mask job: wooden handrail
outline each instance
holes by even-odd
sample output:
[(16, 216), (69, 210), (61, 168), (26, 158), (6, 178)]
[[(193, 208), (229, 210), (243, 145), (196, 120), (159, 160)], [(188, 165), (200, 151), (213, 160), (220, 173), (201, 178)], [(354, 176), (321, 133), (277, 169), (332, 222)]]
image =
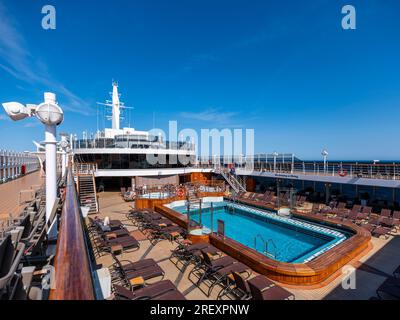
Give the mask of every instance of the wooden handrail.
[(54, 287), (50, 292), (49, 300), (95, 300), (95, 295), (89, 261), (89, 255), (85, 240), (83, 224), (78, 197), (75, 184), (72, 173), (71, 167), (69, 167), (67, 175), (66, 192), (60, 223), (54, 267), (55, 268)]

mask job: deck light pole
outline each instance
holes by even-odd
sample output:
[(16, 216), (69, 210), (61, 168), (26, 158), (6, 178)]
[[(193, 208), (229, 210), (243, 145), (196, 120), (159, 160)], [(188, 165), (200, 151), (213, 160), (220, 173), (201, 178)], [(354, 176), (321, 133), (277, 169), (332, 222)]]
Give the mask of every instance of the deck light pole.
[(62, 151), (62, 176), (65, 176), (66, 172), (68, 158), (67, 160), (67, 151), (69, 144), (67, 139), (67, 135), (65, 133), (61, 133), (60, 136), (61, 136), (61, 140), (60, 144)]
[(63, 120), (63, 112), (56, 101), (56, 96), (54, 93), (46, 92), (44, 94), (44, 101), (38, 105), (28, 104), (26, 106), (17, 102), (8, 102), (2, 104), (6, 112), (11, 119), (15, 121), (22, 120), (28, 117), (34, 116), (45, 125), (45, 135), (46, 177), (46, 222), (49, 218), (57, 195), (57, 168), (56, 164), (57, 158), (57, 152), (56, 129), (57, 125), (61, 124)]
[(273, 164), (274, 172), (276, 172), (276, 162), (278, 154), (275, 150), (272, 155), (273, 155)]
[(328, 153), (326, 149), (323, 149), (321, 153), (321, 154), (323, 157), (323, 163), (324, 173), (326, 173), (327, 169), (326, 171), (327, 167), (327, 159)]

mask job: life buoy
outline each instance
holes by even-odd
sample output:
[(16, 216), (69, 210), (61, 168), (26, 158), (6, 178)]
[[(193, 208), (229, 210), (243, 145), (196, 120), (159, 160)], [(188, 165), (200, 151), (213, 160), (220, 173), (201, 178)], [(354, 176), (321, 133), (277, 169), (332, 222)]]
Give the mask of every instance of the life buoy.
[(339, 176), (343, 177), (347, 176), (348, 172), (346, 169), (339, 169), (338, 172)]
[(177, 191), (177, 195), (178, 197), (182, 197), (186, 194), (185, 193), (183, 188), (178, 188)]

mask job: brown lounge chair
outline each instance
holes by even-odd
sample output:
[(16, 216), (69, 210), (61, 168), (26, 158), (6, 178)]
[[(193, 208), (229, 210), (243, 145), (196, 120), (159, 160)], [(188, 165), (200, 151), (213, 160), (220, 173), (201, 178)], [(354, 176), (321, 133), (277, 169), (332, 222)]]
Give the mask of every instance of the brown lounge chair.
[(240, 300), (248, 300), (251, 298), (251, 294), (250, 289), (248, 283), (241, 275), (236, 272), (232, 272), (232, 274), (234, 282), (234, 286), (228, 286), (221, 290), (221, 291), (218, 295), (217, 300), (221, 299), (221, 297), (229, 294), (233, 294), (234, 296)]
[(343, 219), (347, 218), (348, 215), (356, 213), (360, 213), (361, 209), (361, 205), (354, 205), (350, 212), (347, 210), (338, 210), (336, 214), (338, 218), (342, 218)]
[(391, 228), (387, 228), (387, 227), (381, 225), (378, 218), (371, 218), (366, 224), (362, 224), (361, 227), (362, 227), (370, 232), (371, 232), (372, 235), (379, 238), (381, 236), (385, 236), (385, 238), (388, 238), (390, 231), (391, 233)]
[(140, 246), (139, 242), (133, 237), (129, 235), (130, 236), (125, 236), (113, 239), (107, 239), (103, 234), (102, 238), (98, 237), (94, 238), (93, 240), (95, 245), (101, 250), (112, 251), (112, 247), (114, 247), (118, 246), (122, 248), (122, 250), (138, 249)]
[[(246, 279), (249, 278), (252, 272), (250, 268), (242, 263), (241, 262), (237, 262), (225, 267), (218, 270), (214, 273), (211, 276), (212, 283), (209, 288), (208, 293), (208, 297), (210, 296), (212, 291), (214, 287), (220, 284), (225, 283), (224, 287), (222, 288), (230, 287), (230, 283), (232, 278), (233, 273), (240, 274), (246, 274)], [(223, 288), (222, 291), (224, 290)]]
[(156, 278), (161, 277), (157, 280), (163, 280), (165, 273), (163, 269), (157, 264), (156, 264), (136, 270), (130, 270), (123, 272), (123, 278), (130, 284), (131, 279), (142, 278), (143, 280), (147, 280)]
[(202, 259), (202, 263), (199, 263), (197, 267), (193, 268), (194, 269), (190, 272), (193, 273), (199, 270), (203, 269), (203, 273), (199, 278), (196, 284), (197, 285), (198, 285), (204, 280), (208, 278), (214, 274), (220, 269), (227, 267), (233, 264), (238, 262), (237, 260), (229, 256), (224, 256), (213, 260), (212, 261), (210, 257), (205, 251), (201, 250)]
[[(295, 297), (292, 293), (281, 287), (275, 284), (264, 276), (260, 275), (248, 280), (248, 284), (250, 289), (253, 300), (286, 300), (295, 299)], [(273, 283), (273, 285), (270, 284)]]
[(400, 226), (400, 211), (394, 211), (392, 217), (382, 217), (381, 220), (382, 225), (386, 226), (387, 227), (394, 228)]
[(382, 210), (379, 217), (379, 223), (385, 226), (390, 227), (394, 227), (391, 224), (391, 210), (389, 209), (382, 209)]
[(333, 210), (334, 213), (341, 212), (348, 212), (348, 209), (346, 207), (346, 203), (344, 202), (339, 202), (335, 208)]
[[(124, 260), (120, 261), (114, 254), (113, 257), (115, 261), (114, 268), (119, 275), (124, 279), (127, 284), (131, 285), (130, 280), (137, 278), (141, 278), (144, 280), (155, 279), (153, 278), (162, 277), (158, 280), (163, 280), (165, 274), (164, 270), (152, 259), (148, 259), (140, 260), (136, 262), (132, 262), (128, 260)], [(123, 262), (128, 262), (127, 264), (123, 264)]]
[(163, 300), (161, 299), (170, 300), (185, 300), (185, 297), (181, 294), (170, 280), (163, 280), (136, 290), (132, 291), (118, 285), (114, 285), (114, 294), (116, 299), (121, 300), (156, 300), (154, 299)]
[(386, 240), (389, 236), (391, 231), (391, 229), (386, 227), (381, 226), (376, 227), (371, 233), (374, 236), (379, 238), (380, 236), (384, 236)]
[(372, 207), (368, 206), (366, 206), (362, 208), (361, 212), (358, 213), (356, 221), (360, 222), (364, 220), (367, 220), (370, 216), (372, 212)]
[[(114, 266), (115, 268), (119, 268), (123, 270), (125, 272), (135, 271), (152, 266), (157, 265), (156, 261), (155, 260), (150, 258), (148, 259), (139, 260), (135, 262), (133, 262), (129, 260), (119, 260), (113, 253), (112, 255), (115, 261)], [(124, 265), (124, 262), (128, 262), (126, 263)]]

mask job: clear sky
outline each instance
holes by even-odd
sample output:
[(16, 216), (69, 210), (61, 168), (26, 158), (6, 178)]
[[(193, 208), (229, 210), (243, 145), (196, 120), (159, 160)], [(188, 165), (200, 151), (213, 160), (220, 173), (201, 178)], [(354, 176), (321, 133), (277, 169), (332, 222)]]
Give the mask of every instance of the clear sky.
[[(175, 0), (111, 1), (0, 0), (0, 101), (41, 102), (44, 90), (55, 92), (65, 112), (65, 121), (58, 130), (81, 135), (83, 130), (94, 131), (107, 125), (102, 117), (104, 113), (95, 103), (109, 98), (112, 78), (119, 82), (122, 101), (134, 108), (122, 123), (140, 130), (148, 130), (154, 126), (166, 128), (169, 120), (177, 120), (180, 128), (254, 128), (256, 152), (293, 152), (301, 159), (321, 159), (320, 150), (327, 147), (331, 159), (400, 159), (399, 125), (400, 113), (400, 2), (396, 0), (348, 0), (344, 1), (324, 0), (274, 0), (266, 1)], [(12, 123), (0, 109), (0, 148), (19, 150), (33, 149), (32, 140), (43, 140), (43, 129), (36, 119)], [(354, 4), (357, 14), (357, 30), (343, 30), (341, 26), (341, 7), (346, 4)], [(53, 4), (57, 11), (56, 30), (44, 30), (41, 26), (41, 7), (47, 4)]]

